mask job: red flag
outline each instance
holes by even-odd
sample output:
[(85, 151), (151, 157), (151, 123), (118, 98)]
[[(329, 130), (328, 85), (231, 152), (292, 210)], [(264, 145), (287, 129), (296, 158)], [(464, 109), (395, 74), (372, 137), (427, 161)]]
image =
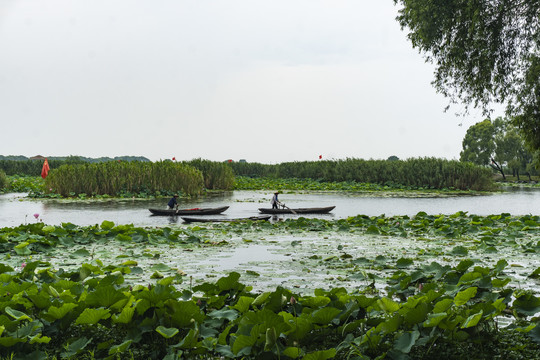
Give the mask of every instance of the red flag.
[(322, 159), (322, 155), (319, 155), (319, 159)]
[(174, 161), (176, 161), (176, 158), (174, 157), (171, 159)]
[(44, 162), (41, 173), (41, 176), (44, 180), (47, 176), (50, 168), (49, 167), (49, 166), (47, 158), (44, 161)]

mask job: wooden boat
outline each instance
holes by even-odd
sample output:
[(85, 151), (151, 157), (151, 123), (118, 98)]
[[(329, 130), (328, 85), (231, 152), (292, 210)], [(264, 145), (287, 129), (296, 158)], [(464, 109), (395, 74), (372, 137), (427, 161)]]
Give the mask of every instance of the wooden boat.
[(269, 215), (265, 216), (256, 216), (241, 218), (219, 219), (221, 218), (205, 218), (185, 217), (181, 217), (183, 221), (188, 223), (195, 222), (236, 222), (249, 220), (252, 221), (266, 221), (270, 219), (272, 217)]
[(325, 207), (305, 208), (281, 208), (277, 209), (267, 208), (261, 208), (257, 209), (262, 213), (267, 214), (295, 214), (293, 213), (300, 214), (321, 214), (328, 213), (336, 207), (334, 205), (329, 207)]
[(187, 215), (212, 215), (219, 214), (223, 212), (229, 208), (229, 206), (222, 206), (224, 207), (210, 208), (203, 208), (181, 209), (160, 209), (150, 208), (149, 211), (154, 215), (166, 216)]

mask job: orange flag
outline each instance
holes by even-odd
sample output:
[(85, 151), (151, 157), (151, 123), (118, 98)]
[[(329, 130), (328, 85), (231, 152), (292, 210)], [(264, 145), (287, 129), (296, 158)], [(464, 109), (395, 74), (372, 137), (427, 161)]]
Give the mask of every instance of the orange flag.
[(41, 176), (44, 180), (47, 176), (50, 168), (49, 167), (47, 157), (44, 161), (44, 162), (42, 169)]

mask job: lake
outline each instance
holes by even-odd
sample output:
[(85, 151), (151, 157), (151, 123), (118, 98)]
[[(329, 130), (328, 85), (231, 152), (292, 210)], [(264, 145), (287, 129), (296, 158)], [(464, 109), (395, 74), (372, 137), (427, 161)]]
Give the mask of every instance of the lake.
[[(321, 217), (327, 219), (337, 219), (362, 214), (372, 216), (384, 214), (388, 216), (399, 215), (414, 215), (421, 211), (431, 214), (452, 214), (463, 210), (470, 214), (485, 215), (507, 213), (514, 215), (540, 214), (540, 188), (508, 188), (506, 191), (487, 195), (463, 196), (432, 196), (412, 197), (397, 193), (388, 193), (384, 196), (378, 196), (373, 194), (345, 192), (286, 192), (280, 195), (280, 200), (291, 208), (308, 207), (337, 206), (329, 215), (303, 215), (307, 217)], [(82, 200), (31, 199), (25, 198), (25, 194), (0, 194), (0, 227), (8, 227), (36, 221), (33, 214), (38, 214), (39, 220), (52, 225), (59, 225), (64, 222), (70, 222), (79, 225), (90, 225), (99, 224), (106, 219), (117, 224), (133, 224), (137, 226), (147, 226), (182, 225), (183, 221), (178, 217), (152, 216), (147, 208), (165, 208), (167, 199), (150, 200), (142, 199), (108, 200)], [(215, 217), (224, 218), (250, 217), (259, 214), (258, 208), (270, 206), (271, 191), (232, 191), (212, 194), (195, 199), (180, 199), (180, 208), (231, 206), (226, 212)], [(288, 218), (299, 217), (294, 215), (284, 215)]]

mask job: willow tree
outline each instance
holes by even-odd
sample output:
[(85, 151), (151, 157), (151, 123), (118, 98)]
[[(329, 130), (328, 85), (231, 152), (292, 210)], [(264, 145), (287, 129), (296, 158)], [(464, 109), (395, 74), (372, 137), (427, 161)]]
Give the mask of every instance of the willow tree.
[(432, 83), (436, 90), (450, 99), (450, 103), (461, 103), (465, 105), (465, 113), (472, 107), (482, 109), (488, 115), (495, 103), (506, 105), (507, 115), (511, 118), (532, 150), (540, 150), (540, 0), (394, 0), (394, 3), (401, 6), (397, 19), (403, 29), (408, 29), (408, 37), (414, 47), (424, 55), (427, 61), (435, 65), (434, 79)]

